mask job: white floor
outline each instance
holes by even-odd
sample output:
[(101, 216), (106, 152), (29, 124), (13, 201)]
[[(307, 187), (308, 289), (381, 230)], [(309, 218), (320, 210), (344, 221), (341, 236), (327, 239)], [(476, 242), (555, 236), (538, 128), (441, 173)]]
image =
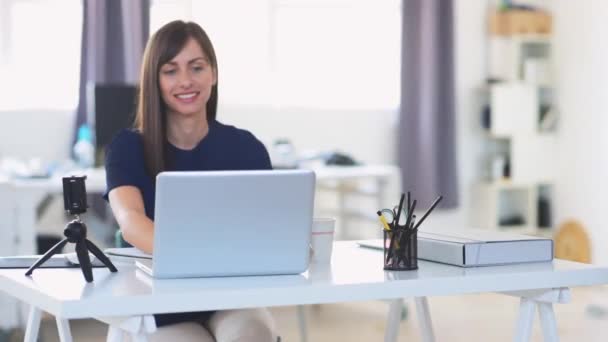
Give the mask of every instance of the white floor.
[[(455, 297), (438, 297), (430, 298), (430, 304), (437, 341), (512, 341), (518, 303), (517, 299), (500, 295), (486, 294)], [(309, 341), (382, 341), (388, 304), (381, 302), (362, 302), (356, 303), (332, 304), (306, 307), (309, 324)], [(572, 300), (570, 304), (555, 306), (561, 342), (570, 341), (602, 342), (607, 340), (608, 332), (608, 288), (593, 287), (576, 289), (572, 292)], [(295, 308), (291, 307), (272, 308), (284, 341), (299, 341), (299, 335)], [(90, 320), (82, 320), (72, 323), (73, 340), (87, 342), (104, 341), (107, 328), (100, 323)], [(419, 332), (413, 303), (408, 301), (408, 313), (406, 319), (402, 322), (400, 332), (400, 341), (420, 341)], [(58, 341), (57, 332), (53, 320), (45, 320), (42, 325), (41, 342), (49, 342)], [(537, 320), (532, 341), (543, 341)]]

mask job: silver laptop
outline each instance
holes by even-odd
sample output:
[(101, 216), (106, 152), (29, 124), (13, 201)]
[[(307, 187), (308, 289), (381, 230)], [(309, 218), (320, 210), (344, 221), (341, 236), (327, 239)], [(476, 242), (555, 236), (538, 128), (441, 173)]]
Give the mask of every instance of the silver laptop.
[(157, 176), (156, 183), (154, 250), (152, 260), (137, 261), (137, 266), (156, 278), (172, 278), (257, 275), (297, 274), (307, 270), (309, 258), (309, 247), (314, 204), (315, 174), (308, 170), (267, 171), (162, 172)]

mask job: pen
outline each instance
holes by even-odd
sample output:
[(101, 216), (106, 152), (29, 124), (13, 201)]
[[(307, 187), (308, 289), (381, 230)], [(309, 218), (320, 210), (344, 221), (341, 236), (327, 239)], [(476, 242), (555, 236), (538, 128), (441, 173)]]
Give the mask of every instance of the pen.
[(429, 209), (428, 209), (420, 220), (416, 225), (414, 228), (418, 228), (421, 224), (435, 207), (442, 199), (444, 197), (440, 196), (433, 202), (433, 203)]
[(402, 193), (399, 204), (397, 214), (396, 212), (395, 226), (398, 226), (399, 222), (399, 219), (403, 208), (403, 204), (405, 196), (406, 195)]
[(407, 191), (407, 203), (408, 214), (409, 216), (409, 212), (411, 207), (411, 202), (410, 191)]
[(393, 244), (394, 240), (394, 233), (393, 233), (390, 231), (389, 231), (385, 233), (389, 235), (389, 244), (388, 249), (386, 255), (386, 259), (385, 264), (389, 264), (389, 260), (392, 258), (394, 253), (395, 253)]
[[(408, 215), (407, 220), (405, 225), (405, 229), (409, 229), (412, 218), (417, 202), (417, 200), (414, 200), (411, 208), (408, 208)], [(415, 218), (415, 215), (414, 216)]]
[(389, 231), (391, 230), (387, 222), (385, 217), (382, 215), (381, 211), (378, 211), (377, 214), (379, 216), (379, 220), (380, 220), (384, 228), (384, 230)]
[(417, 228), (413, 228), (416, 220), (416, 215), (412, 215), (411, 219), (411, 223), (410, 227), (403, 231), (403, 232), (401, 236), (401, 244), (405, 244), (408, 243), (408, 239), (410, 239), (414, 232), (417, 231)]

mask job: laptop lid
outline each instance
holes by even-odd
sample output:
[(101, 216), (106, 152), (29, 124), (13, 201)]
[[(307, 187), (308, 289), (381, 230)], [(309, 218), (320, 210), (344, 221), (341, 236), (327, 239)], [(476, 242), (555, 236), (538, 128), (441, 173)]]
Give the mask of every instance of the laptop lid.
[(294, 274), (304, 272), (308, 266), (310, 235), (313, 214), (315, 183), (315, 174), (309, 170), (270, 170), (262, 171), (163, 172), (158, 175), (156, 181), (155, 222), (153, 276), (161, 278), (281, 274)]

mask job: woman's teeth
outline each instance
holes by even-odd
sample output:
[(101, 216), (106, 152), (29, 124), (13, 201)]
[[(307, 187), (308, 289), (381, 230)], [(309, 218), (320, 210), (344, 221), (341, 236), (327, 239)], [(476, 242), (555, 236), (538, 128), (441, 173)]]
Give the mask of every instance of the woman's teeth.
[(179, 98), (180, 99), (190, 99), (194, 97), (198, 93), (190, 93), (188, 94), (183, 94), (177, 95), (175, 96)]

